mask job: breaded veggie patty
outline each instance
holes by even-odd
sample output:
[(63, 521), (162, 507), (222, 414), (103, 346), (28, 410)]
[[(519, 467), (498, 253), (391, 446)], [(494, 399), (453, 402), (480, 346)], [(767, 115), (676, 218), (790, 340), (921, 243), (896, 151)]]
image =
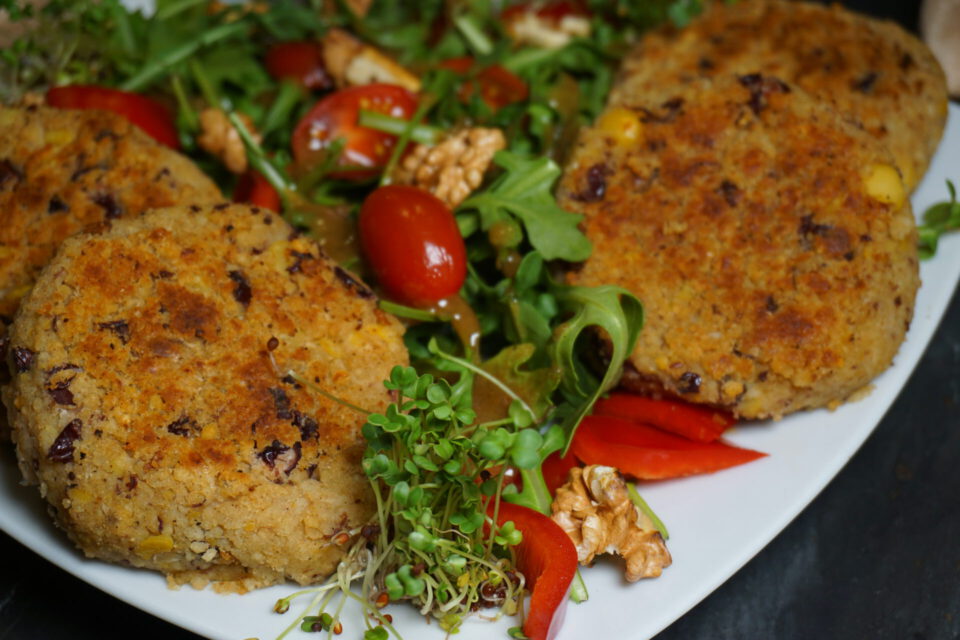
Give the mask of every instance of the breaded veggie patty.
[(149, 208), (169, 206), (181, 203), (213, 203), (223, 200), (218, 188), (187, 158), (158, 143), (118, 115), (103, 111), (0, 107), (0, 263), (0, 316), (12, 317), (20, 298), (28, 291), (40, 270), (52, 257), (61, 241), (88, 226), (127, 215), (135, 215)]
[(743, 418), (760, 418), (837, 403), (864, 387), (891, 363), (910, 322), (918, 280), (915, 223), (891, 155), (870, 135), (847, 122), (831, 107), (771, 76), (749, 75), (700, 79), (647, 94), (629, 107), (609, 107), (595, 127), (583, 133), (561, 184), (560, 199), (566, 208), (585, 214), (585, 231), (594, 245), (593, 255), (570, 280), (583, 285), (618, 284), (634, 292), (645, 306), (645, 325), (630, 360), (632, 386), (673, 394), (688, 400), (728, 407)]
[(934, 56), (922, 42), (891, 21), (881, 21), (851, 12), (839, 6), (777, 0), (742, 0), (738, 2), (711, 2), (704, 14), (684, 29), (664, 28), (647, 35), (624, 62), (620, 83), (611, 96), (611, 104), (631, 105), (652, 90), (685, 79), (735, 73), (760, 73), (773, 75), (829, 102), (858, 122), (891, 150), (909, 191), (920, 181), (940, 140), (946, 120), (948, 99), (945, 77)]
[(4, 392), (21, 466), (27, 482), (38, 484), (58, 523), (88, 556), (160, 570), (174, 583), (215, 581), (224, 590), (244, 590), (288, 579), (311, 584), (331, 572), (352, 538), (373, 512), (372, 494), (361, 467), (363, 411), (383, 411), (391, 398), (382, 383), (394, 365), (408, 363), (399, 322), (379, 310), (369, 289), (326, 257), (313, 241), (296, 236), (281, 218), (262, 209), (225, 205), (158, 209), (133, 218), (115, 221), (99, 234), (81, 234), (65, 241), (22, 304), (10, 331), (9, 359), (13, 381)]

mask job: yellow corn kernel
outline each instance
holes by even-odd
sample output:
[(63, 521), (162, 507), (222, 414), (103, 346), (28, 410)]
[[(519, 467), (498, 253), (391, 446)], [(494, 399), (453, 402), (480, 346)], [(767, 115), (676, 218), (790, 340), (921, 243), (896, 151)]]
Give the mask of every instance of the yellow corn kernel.
[(200, 434), (200, 438), (205, 440), (216, 439), (220, 437), (219, 429), (217, 425), (213, 423), (209, 423), (203, 427)]
[(902, 182), (906, 189), (911, 190), (917, 185), (916, 167), (913, 162), (905, 159), (897, 159), (902, 178)]
[(596, 126), (603, 133), (610, 136), (620, 145), (634, 144), (641, 140), (643, 132), (643, 125), (636, 113), (631, 110), (621, 107), (614, 107), (604, 112), (598, 120)]
[(68, 494), (70, 500), (74, 505), (87, 504), (94, 500), (94, 496), (89, 492), (80, 488), (71, 489)]
[(76, 135), (75, 131), (68, 129), (51, 129), (46, 132), (45, 139), (47, 144), (55, 146), (65, 146), (74, 141)]
[(867, 171), (864, 180), (864, 184), (867, 194), (871, 197), (883, 203), (890, 204), (896, 208), (900, 208), (905, 203), (906, 195), (904, 185), (899, 173), (894, 167), (887, 164), (875, 164)]
[(144, 557), (149, 557), (158, 553), (170, 552), (173, 548), (173, 539), (168, 535), (162, 534), (158, 535), (149, 536), (140, 542), (137, 549), (138, 554)]

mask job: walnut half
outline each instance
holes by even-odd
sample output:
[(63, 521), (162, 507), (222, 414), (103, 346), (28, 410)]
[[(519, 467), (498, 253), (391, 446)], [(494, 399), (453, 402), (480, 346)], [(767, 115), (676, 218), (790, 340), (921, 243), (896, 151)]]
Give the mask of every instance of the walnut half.
[(625, 577), (630, 583), (643, 578), (659, 576), (664, 568), (673, 562), (661, 535), (646, 515), (630, 501), (624, 479), (615, 468), (597, 465), (590, 465), (583, 468), (572, 469), (567, 483), (558, 489), (552, 506), (553, 518), (573, 540), (581, 564), (590, 564), (596, 556), (605, 553), (618, 554), (626, 560)]
[(505, 137), (500, 129), (475, 127), (456, 131), (435, 145), (416, 144), (406, 155), (391, 176), (392, 183), (413, 185), (429, 191), (453, 209), (462, 202), (481, 184), (484, 174), (490, 165), (496, 151), (506, 148)]
[[(239, 133), (233, 126), (224, 110), (213, 108), (206, 108), (199, 115), (201, 133), (197, 139), (198, 145), (211, 154), (219, 158), (226, 168), (233, 173), (242, 174), (247, 170), (248, 164), (245, 146)], [(260, 137), (255, 130), (252, 120), (244, 114), (239, 114), (240, 120), (256, 141), (260, 143)]]

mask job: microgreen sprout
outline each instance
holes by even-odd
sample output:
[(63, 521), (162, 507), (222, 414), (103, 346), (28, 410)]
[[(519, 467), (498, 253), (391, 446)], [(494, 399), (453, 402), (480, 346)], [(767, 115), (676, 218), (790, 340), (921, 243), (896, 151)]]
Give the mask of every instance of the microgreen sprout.
[[(524, 583), (522, 577), (511, 571), (513, 548), (522, 541), (522, 534), (511, 520), (495, 526), (499, 497), (504, 493), (505, 469), (510, 465), (522, 468), (539, 467), (544, 438), (533, 425), (533, 414), (518, 397), (511, 412), (516, 417), (479, 424), (471, 405), (471, 392), (478, 369), (469, 363), (451, 356), (446, 362), (457, 369), (442, 377), (418, 373), (411, 367), (395, 367), (384, 386), (397, 397), (382, 413), (370, 413), (362, 430), (368, 445), (362, 464), (371, 484), (377, 505), (375, 535), (360, 538), (348, 554), (362, 575), (362, 600), (375, 604), (384, 593), (388, 602), (410, 601), (425, 615), (436, 617), (444, 629), (456, 632), (465, 617), (479, 607), (495, 607), (498, 615), (519, 612)], [(302, 615), (298, 624), (308, 628), (323, 627), (322, 609), (316, 595), (309, 614)], [(277, 611), (289, 609), (289, 601), (278, 603)], [(369, 630), (380, 638), (385, 632)]]

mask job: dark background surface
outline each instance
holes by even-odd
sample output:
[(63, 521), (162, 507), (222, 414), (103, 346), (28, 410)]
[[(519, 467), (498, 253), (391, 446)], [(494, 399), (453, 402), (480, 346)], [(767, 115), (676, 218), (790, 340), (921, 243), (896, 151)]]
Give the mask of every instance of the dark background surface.
[[(960, 354), (960, 297), (956, 297), (917, 370), (883, 421), (864, 446), (816, 500), (762, 552), (708, 598), (658, 636), (656, 640), (703, 640), (719, 638), (773, 638), (782, 640), (883, 638), (913, 640), (960, 639)], [(125, 636), (141, 639), (190, 640), (198, 637), (143, 613), (91, 587), (40, 558), (0, 532), (0, 640), (59, 639), (87, 640)], [(917, 3), (891, 1), (883, 2), (846, 2), (859, 10), (896, 19), (913, 30), (917, 23)]]

